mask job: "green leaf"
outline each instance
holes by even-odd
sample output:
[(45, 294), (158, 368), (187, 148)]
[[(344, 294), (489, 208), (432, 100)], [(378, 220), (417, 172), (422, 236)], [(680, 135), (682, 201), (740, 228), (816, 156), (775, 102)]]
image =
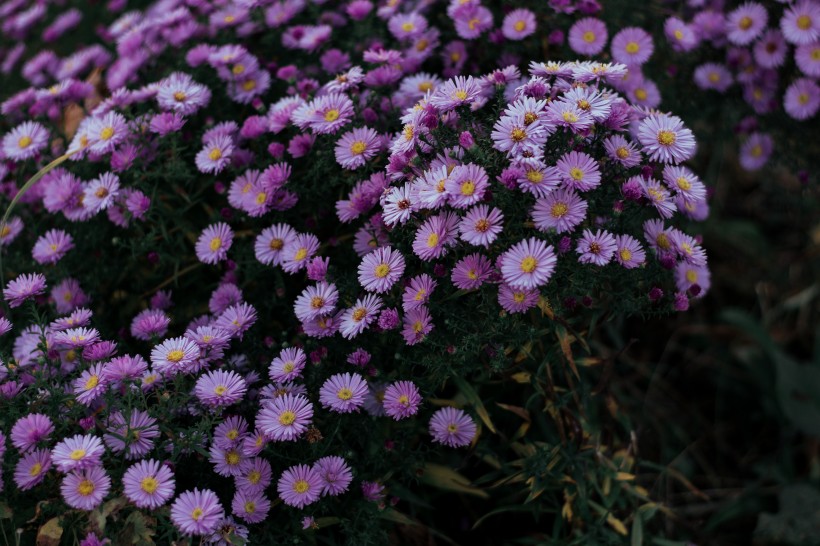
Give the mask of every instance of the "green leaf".
[(489, 498), (490, 496), (487, 492), (471, 485), (470, 480), (455, 471), (445, 466), (433, 463), (427, 463), (424, 468), (424, 472), (421, 477), (421, 481), (440, 489), (462, 493), (484, 498)]
[(639, 513), (635, 513), (631, 528), (631, 546), (643, 546), (643, 521)]
[(490, 419), (490, 417), (482, 401), (473, 387), (464, 379), (455, 375), (454, 380), (456, 384), (469, 403), (473, 405), (477, 413), (487, 428), (493, 433), (497, 433), (496, 429)]

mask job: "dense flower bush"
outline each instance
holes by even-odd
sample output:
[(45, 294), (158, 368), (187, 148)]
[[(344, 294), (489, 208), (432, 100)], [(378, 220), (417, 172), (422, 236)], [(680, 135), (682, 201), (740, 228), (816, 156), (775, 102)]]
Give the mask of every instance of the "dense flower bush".
[[(655, 317), (686, 309), (710, 287), (708, 263), (694, 224), (708, 216), (707, 187), (684, 163), (695, 155), (695, 137), (682, 118), (661, 111), (639, 69), (658, 41), (636, 27), (622, 30), (612, 39), (612, 61), (543, 61), (536, 31), (545, 20), (564, 23), (571, 54), (600, 55), (608, 37), (595, 2), (551, 2), (535, 11), (462, 2), (374, 3), (161, 1), (121, 14), (126, 2), (110, 2), (96, 44), (74, 50), (68, 38), (88, 14), (58, 4), (11, 1), (3, 3), (4, 33), (17, 44), (6, 51), (3, 69), (21, 85), (2, 102), (2, 187), (8, 213), (1, 229), (5, 308), (0, 383), (4, 497), (12, 510), (41, 525), (40, 511), (89, 538), (167, 543), (185, 535), (220, 544), (340, 525), (345, 535), (380, 543), (379, 521), (413, 522), (393, 505), (418, 503), (417, 482), (485, 495), (452, 469), (468, 450), (536, 500), (549, 486), (569, 523), (585, 476), (613, 480), (632, 465), (620, 439), (598, 449), (588, 433), (544, 424), (543, 406), (561, 423), (588, 403), (576, 397), (578, 366), (595, 360), (572, 356), (595, 323), (631, 313)], [(474, 385), (504, 379), (511, 383), (498, 403), (510, 413), (539, 423), (549, 441), (499, 433), (495, 416)], [(646, 495), (626, 496), (576, 507), (576, 520), (601, 519), (589, 540), (625, 534), (615, 511), (633, 512)], [(558, 359), (566, 364), (560, 400), (551, 398), (543, 384)], [(554, 477), (555, 442), (569, 447), (559, 455), (565, 484)], [(25, 40), (37, 36), (55, 49), (27, 50)], [(565, 32), (559, 29), (547, 41), (560, 46)], [(511, 449), (522, 462), (501, 462)]]

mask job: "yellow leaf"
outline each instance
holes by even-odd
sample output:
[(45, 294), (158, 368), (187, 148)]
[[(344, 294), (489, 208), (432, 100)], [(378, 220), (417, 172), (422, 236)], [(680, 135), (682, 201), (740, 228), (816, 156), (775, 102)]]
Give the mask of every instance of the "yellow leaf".
[(489, 498), (489, 494), (485, 491), (471, 485), (471, 481), (457, 472), (445, 466), (432, 463), (427, 463), (424, 468), (424, 472), (421, 477), (422, 481), (441, 489), (468, 494), (482, 498)]
[(628, 533), (626, 526), (620, 520), (616, 518), (610, 512), (607, 516), (606, 521), (615, 531), (624, 536), (626, 536)]
[(55, 517), (46, 522), (38, 531), (36, 539), (36, 546), (58, 546), (63, 533), (63, 529), (60, 524), (60, 517)]
[(525, 384), (530, 383), (531, 375), (529, 372), (519, 372), (512, 375), (511, 378), (518, 383)]
[(494, 434), (497, 432), (481, 399), (471, 385), (465, 380), (459, 377), (455, 377), (455, 381), (461, 392), (465, 396), (469, 403), (473, 405), (477, 413), (487, 428)]
[(623, 472), (618, 472), (616, 475), (616, 480), (621, 481), (630, 481), (635, 479), (635, 475), (629, 473)]

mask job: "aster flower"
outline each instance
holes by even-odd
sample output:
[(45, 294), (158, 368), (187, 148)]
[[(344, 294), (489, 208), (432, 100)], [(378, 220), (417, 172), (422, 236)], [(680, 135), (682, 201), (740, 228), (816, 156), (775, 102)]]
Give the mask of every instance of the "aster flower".
[(675, 116), (652, 114), (642, 121), (638, 129), (638, 137), (650, 160), (676, 164), (688, 160), (693, 156), (695, 149), (695, 141), (691, 130), (685, 127), (680, 119)]
[(147, 412), (134, 409), (129, 412), (127, 420), (121, 412), (115, 412), (110, 416), (107, 429), (108, 433), (103, 435), (103, 440), (108, 448), (115, 453), (125, 452), (125, 458), (130, 460), (140, 458), (149, 452), (154, 447), (154, 439), (160, 435), (156, 419), (152, 418)]
[(3, 292), (4, 299), (6, 300), (11, 308), (19, 307), (25, 300), (44, 293), (46, 288), (46, 281), (44, 276), (38, 273), (33, 274), (22, 274), (15, 279), (9, 282)]
[(742, 46), (750, 43), (760, 36), (761, 32), (766, 28), (768, 21), (768, 12), (764, 6), (755, 2), (746, 2), (728, 14), (726, 21), (727, 39), (733, 44)]
[(770, 135), (763, 133), (756, 132), (751, 134), (741, 146), (739, 160), (742, 167), (750, 172), (761, 168), (767, 163), (772, 153), (774, 146), (774, 142)]
[(820, 108), (820, 88), (815, 81), (808, 78), (801, 78), (794, 81), (786, 90), (784, 97), (784, 108), (789, 116), (798, 120), (805, 120), (814, 117)]
[(37, 449), (26, 452), (20, 459), (15, 468), (14, 477), (15, 484), (22, 491), (30, 490), (44, 480), (47, 472), (51, 467), (51, 455), (49, 449)]
[(629, 180), (639, 182), (642, 189), (643, 196), (653, 205), (658, 213), (664, 218), (671, 218), (674, 214), (676, 207), (667, 189), (654, 179), (645, 180), (640, 177), (634, 177)]
[(337, 143), (335, 150), (336, 161), (345, 169), (356, 169), (362, 166), (379, 152), (381, 148), (379, 135), (376, 131), (368, 127), (364, 127), (354, 129), (344, 134)]
[(306, 362), (306, 356), (303, 350), (298, 348), (285, 348), (280, 353), (271, 363), (269, 369), (269, 375), (272, 381), (279, 382), (290, 381), (300, 377)]
[(361, 375), (353, 373), (344, 373), (342, 374), (335, 374), (325, 381), (320, 390), (320, 401), (324, 407), (340, 413), (347, 413), (355, 411), (363, 404), (363, 399), (367, 392), (367, 383)]
[(582, 238), (578, 242), (576, 250), (580, 254), (579, 259), (579, 263), (589, 263), (600, 266), (606, 265), (613, 257), (617, 249), (616, 241), (614, 236), (605, 230), (598, 230), (594, 233), (588, 229), (583, 232)]
[(314, 461), (313, 470), (320, 476), (322, 483), (322, 495), (328, 495), (335, 496), (345, 492), (352, 480), (353, 476), (350, 468), (344, 458), (337, 456), (327, 456)]
[(195, 489), (183, 493), (175, 500), (171, 507), (171, 519), (177, 529), (185, 535), (206, 535), (215, 529), (224, 516), (224, 511), (215, 493), (207, 489)]
[(647, 62), (651, 56), (654, 50), (654, 46), (651, 35), (644, 30), (638, 27), (628, 27), (619, 31), (613, 38), (611, 45), (612, 58), (617, 62), (632, 66), (638, 66)]
[(12, 428), (10, 438), (13, 446), (17, 448), (21, 453), (25, 453), (34, 449), (39, 442), (48, 440), (50, 435), (54, 430), (54, 426), (50, 418), (44, 414), (32, 413), (18, 419)]
[(244, 418), (237, 416), (229, 416), (214, 429), (213, 438), (213, 443), (222, 449), (227, 449), (239, 446), (247, 435), (248, 423)]
[(135, 338), (147, 341), (163, 336), (165, 334), (170, 323), (170, 318), (162, 311), (158, 309), (145, 309), (136, 315), (131, 324), (130, 329), (131, 333)]
[(716, 63), (704, 63), (695, 69), (693, 77), (696, 84), (699, 88), (706, 90), (715, 90), (721, 93), (725, 92), (733, 84), (733, 78), (730, 71), (724, 65)]
[(594, 124), (594, 120), (590, 114), (584, 110), (580, 109), (575, 102), (558, 100), (550, 102), (547, 107), (547, 114), (551, 122), (558, 126), (567, 128), (576, 133), (587, 130)]
[(515, 9), (507, 14), (503, 21), (501, 29), (502, 35), (509, 40), (517, 41), (522, 40), (535, 32), (537, 27), (535, 14), (531, 11), (527, 9)]
[(151, 355), (151, 362), (154, 370), (164, 375), (170, 376), (180, 372), (187, 371), (190, 366), (200, 357), (200, 349), (194, 342), (184, 337), (179, 337), (166, 340), (152, 350)]
[(477, 288), (489, 279), (492, 269), (492, 265), (487, 257), (480, 254), (471, 254), (457, 262), (453, 269), (451, 276), (451, 280), (456, 287), (463, 290), (468, 290)]
[(252, 305), (245, 303), (240, 303), (227, 307), (215, 322), (214, 326), (223, 330), (233, 337), (240, 337), (257, 321), (257, 314), (256, 310)]
[(649, 244), (660, 256), (667, 255), (675, 251), (671, 241), (671, 230), (665, 228), (662, 220), (647, 220), (643, 226), (644, 238)]
[(74, 248), (73, 239), (71, 235), (62, 230), (54, 229), (47, 232), (37, 240), (32, 251), (32, 256), (35, 261), (40, 264), (55, 264), (70, 250)]
[(124, 495), (139, 508), (155, 509), (163, 505), (174, 495), (175, 480), (172, 471), (165, 465), (155, 459), (147, 459), (130, 466), (123, 476), (122, 481)]
[(672, 229), (669, 238), (673, 248), (679, 257), (689, 264), (702, 267), (706, 265), (707, 261), (706, 251), (700, 245), (696, 239), (676, 229)]
[(0, 225), (0, 248), (11, 244), (17, 237), (23, 228), (23, 222), (19, 217), (13, 216), (4, 224)]
[(786, 40), (790, 43), (797, 45), (805, 45), (817, 41), (820, 36), (820, 5), (816, 1), (808, 0), (798, 0), (786, 10), (780, 21), (780, 27)]
[(493, 24), (492, 12), (485, 7), (477, 3), (467, 3), (452, 14), (455, 28), (457, 33), (461, 38), (469, 40), (475, 39), (488, 29), (492, 28)]
[(634, 238), (628, 235), (619, 235), (615, 237), (615, 243), (616, 249), (614, 255), (615, 260), (622, 266), (627, 269), (631, 269), (642, 266), (645, 262), (645, 253), (639, 242)]
[(295, 273), (305, 268), (318, 250), (320, 244), (318, 238), (311, 234), (297, 234), (282, 250), (283, 255), (281, 265), (283, 270), (288, 273)]
[(573, 24), (568, 33), (568, 41), (572, 50), (578, 54), (591, 56), (599, 54), (605, 47), (608, 37), (606, 26), (603, 21), (591, 17), (587, 17), (579, 20)]
[(382, 218), (385, 224), (389, 226), (394, 226), (399, 223), (404, 224), (410, 217), (414, 208), (413, 191), (411, 184), (407, 184), (397, 187), (391, 187), (386, 190), (382, 200)]
[(201, 262), (209, 264), (214, 264), (226, 259), (233, 240), (233, 232), (227, 223), (221, 222), (209, 226), (202, 232), (197, 241), (195, 248), (197, 257)]
[(313, 286), (308, 286), (297, 298), (294, 304), (294, 309), (296, 317), (302, 322), (311, 320), (320, 316), (327, 315), (333, 312), (338, 301), (339, 294), (335, 285), (322, 281)]
[(26, 121), (13, 129), (2, 138), (2, 151), (7, 158), (16, 161), (22, 161), (34, 157), (47, 146), (48, 142), (49, 134), (46, 128), (38, 122)]
[(380, 298), (373, 294), (369, 294), (358, 300), (353, 307), (346, 309), (341, 316), (341, 322), (339, 329), (344, 338), (350, 339), (358, 335), (372, 323), (376, 319), (383, 304)]
[(312, 116), (309, 119), (309, 126), (315, 133), (322, 134), (329, 134), (336, 133), (340, 128), (348, 123), (354, 114), (353, 103), (346, 95), (339, 93), (331, 93), (314, 100), (309, 107), (313, 112)]
[(696, 266), (681, 260), (675, 268), (675, 280), (677, 289), (682, 292), (691, 292), (692, 287), (697, 286), (700, 291), (692, 297), (701, 298), (708, 292), (711, 283), (710, 272), (707, 266)]
[(474, 421), (462, 410), (450, 407), (443, 407), (436, 411), (430, 420), (429, 427), (430, 433), (433, 437), (433, 441), (453, 447), (462, 447), (470, 444), (475, 436), (477, 428)]
[(234, 144), (232, 138), (227, 135), (217, 136), (206, 142), (202, 149), (198, 152), (195, 158), (195, 162), (198, 170), (203, 173), (219, 174), (230, 162), (234, 151)]
[(249, 462), (238, 447), (231, 447), (227, 449), (222, 449), (213, 443), (209, 451), (209, 460), (214, 466), (214, 472), (222, 476), (227, 477), (238, 476), (245, 470)]
[[(99, 363), (84, 372), (73, 383), (73, 392), (78, 403), (89, 406), (104, 393), (108, 386), (102, 376), (103, 365)], [(72, 331), (70, 329), (67, 333)]]
[(666, 165), (663, 171), (663, 180), (668, 187), (677, 194), (682, 196), (688, 201), (702, 201), (706, 199), (706, 189), (704, 185), (696, 175), (690, 170), (685, 167)]
[(532, 216), (535, 227), (543, 232), (553, 229), (558, 233), (570, 232), (585, 220), (588, 204), (573, 189), (564, 188), (553, 192), (544, 197), (537, 199), (532, 212)]
[(195, 390), (197, 397), (203, 405), (214, 407), (218, 407), (231, 405), (241, 400), (244, 396), (247, 390), (247, 384), (244, 378), (233, 371), (215, 370), (205, 374), (198, 379), (196, 383)]
[(776, 68), (780, 66), (784, 63), (788, 49), (787, 43), (780, 31), (775, 29), (769, 29), (763, 35), (754, 45), (753, 50), (754, 58), (758, 65), (764, 68)]
[(262, 231), (255, 241), (254, 248), (256, 258), (262, 263), (266, 265), (280, 265), (284, 258), (282, 251), (286, 245), (294, 240), (297, 234), (288, 224), (277, 224)]
[(501, 272), (506, 283), (515, 288), (533, 288), (541, 286), (547, 283), (553, 272), (556, 264), (556, 259), (553, 248), (537, 238), (529, 238), (518, 243), (502, 254), (503, 262)]
[(447, 81), (437, 88), (435, 92), (429, 97), (429, 103), (438, 110), (443, 113), (454, 109), (460, 106), (471, 104), (478, 98), (481, 93), (481, 87), (479, 81), (470, 76), (466, 77), (458, 76)]
[(432, 319), (429, 312), (425, 306), (421, 306), (408, 311), (403, 318), (403, 322), (402, 335), (407, 345), (414, 345), (423, 341), (433, 328)]
[(404, 419), (416, 414), (421, 401), (421, 396), (418, 389), (414, 383), (410, 381), (398, 381), (388, 386), (385, 391), (383, 402), (386, 414), (396, 420)]
[(508, 312), (513, 313), (522, 313), (536, 306), (540, 295), (538, 289), (529, 289), (525, 288), (515, 289), (503, 283), (499, 288), (498, 297), (499, 305)]
[(258, 523), (266, 519), (271, 506), (270, 500), (260, 491), (248, 491), (238, 490), (235, 494), (232, 503), (232, 508), (233, 512), (236, 516), (249, 523)]
[(426, 274), (422, 274), (412, 278), (409, 283), (405, 288), (403, 295), (403, 307), (406, 312), (416, 308), (420, 307), (428, 302), (430, 296), (437, 284), (433, 278)]
[(76, 470), (80, 470), (92, 467), (97, 466), (101, 463), (101, 457), (104, 452), (104, 446), (100, 439), (95, 436), (89, 435), (76, 435), (60, 442), (53, 448), (52, 453), (53, 461), (59, 471), (66, 473)]
[(311, 467), (307, 465), (296, 465), (284, 471), (277, 484), (277, 490), (283, 502), (289, 506), (293, 506), (297, 508), (301, 508), (318, 500), (321, 494), (323, 485), (321, 475)]
[(664, 32), (672, 47), (676, 51), (687, 52), (698, 46), (699, 38), (692, 27), (676, 17), (670, 17), (665, 21), (664, 28)]
[(111, 481), (109, 477), (101, 466), (95, 466), (87, 469), (73, 471), (64, 477), (61, 486), (61, 493), (66, 504), (73, 508), (89, 511), (94, 509), (101, 504), (103, 499), (110, 491)]
[(128, 133), (128, 125), (126, 119), (120, 114), (116, 112), (109, 112), (101, 117), (93, 117), (89, 123), (88, 129), (89, 135), (89, 151), (96, 154), (104, 154), (113, 151), (116, 146), (125, 140)]
[(522, 173), (516, 180), (518, 188), (524, 192), (533, 194), (537, 197), (541, 197), (547, 195), (556, 189), (560, 184), (562, 180), (561, 174), (556, 167), (546, 165), (542, 160), (531, 158), (518, 161), (513, 164), (513, 168), (517, 169)]
[(156, 99), (161, 109), (168, 111), (174, 111), (186, 116), (192, 114), (209, 103), (211, 96), (210, 90), (206, 86), (196, 83), (187, 73), (175, 72), (160, 82), (157, 87)]
[(263, 492), (271, 482), (272, 472), (270, 463), (262, 457), (254, 457), (249, 464), (243, 471), (243, 473), (235, 478), (236, 485), (239, 490), (250, 492)]
[(405, 269), (405, 261), (401, 253), (389, 247), (383, 247), (375, 250), (364, 257), (358, 268), (358, 279), (364, 289), (372, 292), (381, 293), (388, 291), (402, 275)]
[[(550, 126), (539, 121), (539, 112), (544, 112), (546, 104), (542, 100), (534, 111), (518, 115), (504, 115), (495, 123), (491, 135), (493, 142), (493, 147), (499, 151), (506, 152), (508, 157), (515, 157), (525, 155), (538, 156), (543, 155), (543, 147), (549, 135), (552, 131)], [(519, 105), (521, 101), (517, 101), (513, 106)]]
[(275, 441), (288, 441), (295, 440), (304, 433), (311, 424), (313, 413), (313, 407), (309, 400), (303, 395), (296, 395), (286, 394), (276, 398), (270, 403), (264, 405), (257, 417), (257, 425), (268, 438)]
[(588, 191), (600, 185), (601, 179), (600, 169), (596, 161), (589, 155), (585, 153), (572, 151), (568, 153), (558, 160), (556, 167), (564, 182), (568, 187), (580, 191)]
[(481, 200), (489, 184), (489, 180), (485, 170), (481, 166), (471, 163), (464, 165), (460, 165), (454, 168), (446, 180), (445, 185), (445, 189), (448, 194), (448, 201), (450, 205), (456, 208), (466, 208), (476, 203)]
[[(797, 47), (794, 56), (797, 67), (807, 76), (815, 78), (820, 78), (820, 40), (808, 44), (802, 45)], [(2, 244), (2, 232), (0, 232), (0, 244)]]

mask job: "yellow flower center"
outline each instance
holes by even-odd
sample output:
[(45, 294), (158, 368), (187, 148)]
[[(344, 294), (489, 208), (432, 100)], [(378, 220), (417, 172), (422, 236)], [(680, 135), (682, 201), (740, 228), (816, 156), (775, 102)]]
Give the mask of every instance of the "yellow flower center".
[(81, 459), (86, 455), (86, 451), (83, 449), (79, 448), (74, 450), (70, 453), (69, 458), (75, 461), (77, 461)]
[(750, 153), (753, 157), (759, 157), (763, 154), (763, 150), (761, 146), (759, 145), (754, 145), (751, 150)]
[(176, 349), (171, 351), (167, 354), (166, 359), (171, 362), (177, 362), (181, 361), (184, 357), (184, 352), (180, 350)]
[(630, 54), (634, 54), (638, 52), (640, 49), (639, 45), (637, 42), (631, 41), (626, 44), (625, 48), (626, 52)]
[(19, 148), (24, 149), (31, 145), (32, 143), (32, 138), (27, 135), (22, 137), (18, 140), (18, 144)]
[(553, 218), (561, 218), (568, 213), (568, 208), (567, 204), (559, 202), (552, 205), (550, 213)]
[(476, 273), (475, 269), (469, 269), (467, 272), (467, 276), (472, 280), (476, 280), (478, 276), (477, 275), (477, 271)]
[(485, 218), (483, 218), (478, 220), (475, 224), (475, 230), (481, 233), (483, 233), (487, 231), (490, 227), (490, 222)]
[(358, 308), (353, 312), (352, 317), (355, 322), (359, 322), (364, 319), (367, 313), (366, 309), (362, 307)]
[(94, 483), (87, 479), (85, 479), (79, 483), (77, 487), (77, 491), (80, 495), (85, 496), (89, 496), (94, 492), (95, 488)]
[(173, 94), (174, 99), (178, 102), (182, 102), (183, 101), (187, 98), (185, 93), (182, 91), (178, 91)]
[(340, 114), (339, 110), (337, 109), (329, 109), (324, 115), (324, 119), (328, 122), (332, 122), (338, 119)]
[(341, 389), (337, 392), (337, 397), (341, 400), (346, 401), (351, 399), (353, 395), (352, 391), (346, 387)]
[(415, 321), (413, 325), (413, 330), (415, 334), (420, 334), (423, 329), (423, 325), (421, 321)]
[(585, 42), (590, 43), (594, 42), (596, 38), (595, 33), (591, 31), (586, 31), (582, 36), (582, 38)]
[(140, 484), (140, 488), (145, 492), (149, 494), (153, 494), (157, 490), (159, 483), (155, 478), (151, 476), (147, 476), (141, 480)]
[(666, 146), (670, 146), (676, 142), (676, 136), (674, 132), (665, 130), (658, 131), (657, 139), (659, 144)]
[(458, 62), (459, 61), (461, 56), (460, 53), (456, 52), (452, 52), (450, 55), (450, 59), (454, 62)]
[(537, 265), (536, 259), (532, 256), (527, 256), (521, 261), (520, 266), (521, 271), (528, 273), (532, 273), (535, 269)]
[(113, 137), (114, 133), (114, 128), (110, 126), (103, 128), (100, 133), (100, 138), (103, 140), (108, 140)]
[(219, 385), (214, 388), (214, 393), (218, 396), (223, 396), (227, 390), (226, 386), (222, 385)]
[(278, 420), (281, 425), (288, 426), (294, 423), (296, 418), (296, 414), (290, 410), (286, 410), (280, 414)]
[(232, 429), (226, 433), (226, 437), (230, 440), (234, 440), (238, 437), (239, 433), (240, 432), (236, 429)]
[(458, 428), (456, 424), (454, 423), (452, 423), (447, 426), (447, 428), (448, 432), (452, 434), (456, 433), (458, 430)]
[(525, 294), (522, 292), (514, 292), (513, 295), (513, 300), (517, 303), (522, 303), (525, 299)]
[(99, 198), (103, 198), (107, 196), (109, 192), (108, 191), (105, 187), (99, 187), (95, 192), (95, 196)]
[(439, 241), (439, 237), (438, 234), (434, 233), (432, 233), (428, 236), (427, 241), (427, 247), (430, 248), (436, 247)]
[(269, 247), (273, 250), (281, 250), (284, 246), (284, 242), (283, 240), (278, 238), (275, 238), (270, 241)]
[(237, 451), (231, 450), (226, 455), (225, 459), (226, 463), (233, 466), (239, 464), (240, 460), (240, 456)]
[(600, 244), (596, 242), (592, 242), (589, 247), (589, 251), (594, 254), (600, 254), (601, 250), (601, 248)]
[(808, 103), (809, 99), (809, 95), (806, 93), (800, 93), (798, 96), (798, 102), (802, 105)]
[(255, 80), (254, 79), (250, 79), (243, 82), (242, 86), (244, 91), (251, 91), (256, 88), (257, 84)]
[(306, 257), (308, 252), (306, 248), (303, 247), (298, 249), (294, 256), (294, 260), (299, 261), (303, 261)]
[(408, 407), (410, 402), (408, 396), (403, 394), (399, 397), (398, 402), (403, 405)]
[(532, 112), (526, 112), (524, 116), (524, 122), (526, 126), (530, 125), (538, 119), (538, 115)]
[(470, 30), (475, 30), (476, 26), (479, 24), (480, 20), (477, 18), (473, 18), (468, 21), (468, 26)]
[(39, 475), (42, 469), (42, 465), (40, 463), (35, 463), (30, 469), (29, 471), (29, 475), (33, 477)]
[(406, 141), (409, 141), (413, 139), (414, 135), (414, 127), (412, 124), (408, 124), (404, 126), (403, 131), (403, 135)]
[(683, 39), (683, 33), (680, 29), (676, 29), (673, 34), (674, 34), (675, 38), (680, 41), (681, 40)]
[(510, 134), (511, 139), (516, 142), (520, 142), (526, 138), (526, 131), (520, 128), (515, 127)]
[(302, 494), (308, 491), (309, 485), (307, 481), (303, 480), (297, 480), (293, 485), (293, 490), (297, 493)]
[(687, 191), (691, 189), (691, 183), (684, 177), (680, 177), (678, 178), (677, 178), (676, 182), (679, 188), (685, 191)]
[(0, 238), (4, 238), (8, 236), (11, 232), (11, 228), (7, 225), (3, 225), (0, 229)]
[(214, 252), (220, 249), (222, 245), (222, 240), (218, 237), (214, 237), (210, 242), (209, 247), (212, 252)]
[(566, 112), (563, 112), (562, 117), (566, 123), (574, 123), (578, 121), (578, 117), (573, 112), (569, 111), (565, 111)]
[(796, 25), (799, 29), (804, 30), (808, 30), (811, 26), (812, 22), (810, 17), (807, 15), (800, 15), (796, 21)]
[(643, 88), (636, 88), (634, 92), (635, 96), (639, 101), (643, 101), (647, 99), (648, 95), (647, 91)]
[(84, 386), (85, 390), (89, 390), (92, 389), (98, 385), (99, 381), (98, 376), (96, 375), (91, 375), (93, 376), (89, 377)]
[(427, 293), (428, 292), (424, 289), (419, 289), (415, 296), (414, 297), (415, 301), (419, 301), (423, 300)]
[(750, 17), (746, 16), (745, 16), (740, 19), (740, 20), (738, 24), (739, 28), (743, 30), (747, 30), (752, 26), (753, 22), (753, 21)]
[(518, 32), (522, 32), (526, 27), (526, 22), (522, 20), (518, 20), (514, 25), (514, 29)]
[(196, 507), (191, 513), (191, 517), (194, 521), (198, 521), (204, 514), (204, 512), (201, 507)]
[(364, 153), (366, 149), (366, 144), (362, 141), (355, 141), (350, 147), (350, 152), (356, 155), (360, 155)]
[(245, 66), (241, 64), (237, 64), (232, 67), (232, 73), (235, 75), (239, 75), (245, 72)]
[(622, 159), (626, 159), (629, 155), (629, 151), (625, 146), (624, 148), (623, 146), (616, 149), (616, 154), (618, 158)]
[(663, 250), (667, 250), (671, 248), (671, 244), (668, 238), (665, 233), (659, 233), (656, 239), (656, 245)]
[(414, 24), (411, 22), (406, 22), (401, 25), (401, 29), (406, 32), (410, 32), (414, 30), (415, 28)]
[(226, 15), (223, 20), (224, 22), (229, 24), (233, 22), (235, 20), (235, 16), (231, 15)]
[(209, 152), (208, 156), (212, 161), (216, 161), (222, 158), (222, 151), (218, 148), (214, 148)]
[(632, 257), (632, 253), (629, 249), (625, 248), (620, 250), (620, 254), (621, 260), (625, 262), (629, 261)]
[(390, 272), (390, 268), (386, 263), (381, 263), (376, 267), (374, 271), (374, 275), (378, 278), (383, 278), (387, 276)]
[(454, 91), (452, 94), (452, 98), (454, 98), (462, 101), (467, 99), (467, 92), (464, 90), (459, 89), (459, 90)]
[(433, 83), (429, 81), (425, 81), (418, 84), (418, 90), (421, 92), (425, 93), (433, 88)]
[(472, 180), (467, 180), (461, 184), (460, 189), (461, 194), (465, 196), (470, 196), (474, 194), (475, 189), (475, 185)]
[(252, 484), (258, 484), (261, 480), (262, 476), (260, 472), (256, 470), (253, 470), (248, 474), (247, 478), (248, 482)]
[(543, 173), (537, 170), (528, 170), (526, 176), (527, 180), (533, 184), (537, 184), (543, 182)]
[(584, 176), (584, 172), (579, 168), (575, 167), (569, 170), (570, 177), (574, 180), (578, 181), (582, 180)]
[(420, 39), (416, 44), (416, 50), (421, 52), (422, 51), (426, 50), (429, 45), (429, 41), (426, 39)]
[(720, 79), (719, 73), (715, 72), (710, 72), (708, 76), (709, 81), (713, 83), (717, 83)]
[(244, 509), (246, 513), (254, 513), (256, 508), (256, 504), (252, 501), (247, 501), (244, 505)]
[(812, 61), (820, 61), (820, 47), (813, 49), (810, 56), (811, 56)]

